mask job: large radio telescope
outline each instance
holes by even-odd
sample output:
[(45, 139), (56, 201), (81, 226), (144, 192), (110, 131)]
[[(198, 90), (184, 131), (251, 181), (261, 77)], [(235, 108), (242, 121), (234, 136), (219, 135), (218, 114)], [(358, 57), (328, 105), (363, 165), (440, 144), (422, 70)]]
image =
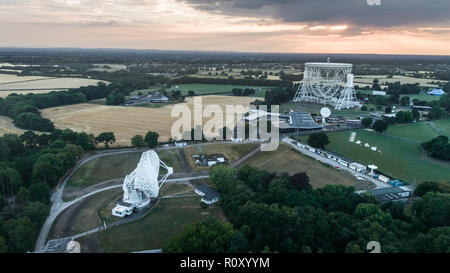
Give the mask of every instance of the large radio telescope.
[(340, 63), (306, 63), (303, 82), (299, 87), (297, 92), (292, 102), (312, 102), (320, 104), (333, 106), (338, 110), (345, 108), (351, 108), (359, 106), (359, 104), (356, 99), (353, 83), (352, 64)]
[[(135, 208), (139, 209), (147, 206), (150, 202), (151, 198), (155, 198), (159, 196), (159, 191), (169, 175), (173, 174), (173, 168), (167, 166), (164, 162), (160, 160), (156, 152), (152, 150), (143, 153), (136, 169), (131, 173), (125, 177), (123, 185), (124, 196), (121, 200), (117, 202), (116, 206), (112, 211), (112, 215), (123, 217), (132, 213)], [(166, 169), (167, 173), (162, 178), (158, 180), (160, 167)]]

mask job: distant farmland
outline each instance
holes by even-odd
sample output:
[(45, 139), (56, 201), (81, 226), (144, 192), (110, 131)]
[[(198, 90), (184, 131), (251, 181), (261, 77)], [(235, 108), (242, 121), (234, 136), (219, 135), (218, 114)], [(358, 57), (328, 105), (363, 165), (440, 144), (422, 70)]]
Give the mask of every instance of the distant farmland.
[(93, 79), (75, 78), (54, 78), (38, 76), (20, 76), (8, 74), (0, 74), (0, 97), (6, 97), (12, 93), (22, 94), (35, 93), (47, 93), (51, 91), (57, 91), (66, 90), (72, 88), (78, 88), (82, 86), (97, 85), (97, 83), (102, 81)]
[(258, 91), (263, 93), (272, 89), (274, 87), (262, 86), (239, 85), (232, 85), (212, 84), (179, 84), (181, 85), (172, 86), (171, 90), (180, 90), (183, 95), (187, 95), (190, 90), (194, 91), (198, 95), (216, 94), (223, 93), (231, 93), (234, 88), (238, 88), (242, 89), (251, 88), (256, 90), (258, 95)]
[[(384, 86), (385, 82), (391, 83), (400, 82), (403, 84), (412, 84), (419, 83), (419, 86), (426, 87), (436, 88), (440, 86), (436, 84), (431, 84), (432, 81), (438, 81), (431, 79), (417, 78), (405, 76), (398, 76), (396, 75), (391, 78), (387, 78), (387, 75), (355, 75), (354, 84), (361, 87), (372, 86), (374, 79), (378, 79), (380, 85)], [(444, 83), (448, 81), (439, 81)]]
[[(52, 120), (57, 128), (62, 129), (71, 129), (75, 131), (82, 131), (96, 135), (102, 132), (114, 132), (117, 140), (114, 146), (129, 146), (131, 138), (137, 134), (145, 135), (149, 131), (155, 131), (159, 133), (161, 141), (167, 141), (171, 136), (171, 127), (174, 121), (180, 118), (171, 118), (171, 111), (175, 105), (167, 105), (160, 108), (130, 107), (97, 105), (89, 104), (79, 104), (73, 105), (46, 109), (42, 111), (44, 117)], [(217, 104), (225, 111), (225, 105), (231, 105), (240, 104), (248, 107), (249, 103), (255, 100), (255, 98), (249, 97), (219, 96), (203, 96), (203, 107), (209, 104)], [(187, 105), (193, 113), (193, 98), (189, 98), (185, 101)], [(207, 122), (211, 118), (203, 118), (203, 123)]]

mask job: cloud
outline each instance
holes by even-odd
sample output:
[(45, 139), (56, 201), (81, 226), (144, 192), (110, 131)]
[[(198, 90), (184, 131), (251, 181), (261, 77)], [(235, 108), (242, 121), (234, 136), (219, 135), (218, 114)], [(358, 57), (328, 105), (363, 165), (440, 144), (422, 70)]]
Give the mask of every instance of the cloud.
[(239, 0), (178, 0), (189, 4), (198, 9), (218, 12), (226, 14), (242, 14), (267, 16), (270, 12), (272, 17), (287, 22), (307, 22), (311, 24), (350, 24), (361, 27), (373, 26), (374, 27), (392, 27), (409, 25), (430, 24), (449, 24), (450, 20), (450, 0), (381, 0), (381, 6), (369, 5), (367, 0), (250, 0), (243, 1)]

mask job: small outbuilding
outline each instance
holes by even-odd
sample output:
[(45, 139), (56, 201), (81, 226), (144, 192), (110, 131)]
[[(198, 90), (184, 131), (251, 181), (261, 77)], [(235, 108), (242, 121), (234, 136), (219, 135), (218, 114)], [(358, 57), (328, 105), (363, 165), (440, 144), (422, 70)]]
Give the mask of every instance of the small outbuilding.
[(406, 202), (411, 195), (412, 191), (407, 190), (397, 187), (388, 187), (390, 188), (385, 188), (370, 190), (367, 191), (374, 196), (376, 200), (377, 200), (382, 203), (391, 202)]
[(202, 197), (201, 201), (206, 204), (209, 205), (213, 204), (219, 201), (220, 194), (217, 191), (206, 185), (200, 185), (196, 187), (195, 188), (195, 193), (196, 193)]
[(442, 96), (446, 94), (446, 92), (445, 92), (441, 89), (434, 89), (431, 91), (426, 93), (429, 95), (436, 96)]

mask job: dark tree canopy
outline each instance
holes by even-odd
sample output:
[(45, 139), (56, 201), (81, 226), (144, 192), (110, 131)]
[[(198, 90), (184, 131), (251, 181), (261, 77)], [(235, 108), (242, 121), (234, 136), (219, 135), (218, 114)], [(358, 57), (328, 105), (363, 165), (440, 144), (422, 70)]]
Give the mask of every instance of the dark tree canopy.
[(100, 135), (96, 137), (96, 143), (104, 143), (105, 147), (106, 148), (108, 149), (109, 148), (109, 144), (113, 144), (116, 140), (115, 136), (113, 132), (107, 132), (103, 133), (99, 134)]
[(388, 126), (388, 123), (386, 121), (382, 120), (378, 120), (373, 124), (373, 128), (376, 132), (380, 132), (381, 133), (387, 130)]
[(158, 142), (159, 134), (155, 132), (149, 131), (145, 136), (145, 137), (144, 141), (146, 145), (150, 148), (155, 148), (158, 144)]
[(328, 137), (325, 133), (321, 132), (322, 133), (314, 133), (310, 135), (307, 141), (308, 145), (309, 145), (316, 148), (323, 148), (330, 143)]

